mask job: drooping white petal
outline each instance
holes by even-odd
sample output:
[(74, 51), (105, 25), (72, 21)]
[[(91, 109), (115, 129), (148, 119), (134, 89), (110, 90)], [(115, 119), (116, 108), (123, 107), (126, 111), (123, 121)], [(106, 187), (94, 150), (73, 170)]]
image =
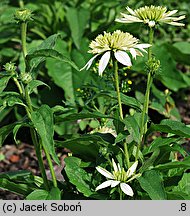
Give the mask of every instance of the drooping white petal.
[(126, 8), (130, 14), (136, 16), (136, 13), (133, 11), (135, 10), (133, 10), (129, 7), (127, 6)]
[(137, 17), (131, 15), (127, 15), (127, 14), (122, 13), (120, 14), (124, 17), (120, 18), (118, 18), (114, 21), (118, 22), (127, 23), (139, 22), (143, 22), (143, 20), (142, 20)]
[(110, 55), (111, 55), (110, 51), (108, 51), (104, 54), (103, 55), (100, 60), (99, 65), (99, 75), (102, 76), (102, 74), (108, 64), (108, 63), (110, 59)]
[(97, 169), (97, 171), (107, 178), (112, 179), (114, 179), (114, 176), (111, 174), (113, 173), (111, 173), (105, 169), (99, 166), (95, 168)]
[(131, 177), (136, 170), (138, 163), (138, 161), (134, 162), (136, 163), (132, 163), (134, 164), (129, 168), (127, 172), (127, 176), (128, 178)]
[(81, 71), (85, 69), (88, 70), (91, 66), (93, 61), (99, 54), (98, 54), (94, 56), (86, 63), (86, 65), (84, 67), (79, 70)]
[(103, 183), (96, 187), (95, 191), (96, 189), (96, 191), (107, 187), (111, 186), (111, 185), (113, 181), (114, 180), (110, 180), (103, 182)]
[(120, 51), (117, 51), (114, 53), (115, 57), (117, 60), (117, 61), (126, 66), (132, 66), (131, 60), (129, 56), (126, 52), (122, 51), (118, 50)]
[(119, 181), (115, 181), (113, 180), (111, 184), (111, 187), (115, 187), (121, 182)]
[(129, 50), (133, 58), (136, 59), (137, 53), (135, 49), (134, 48), (130, 48)]
[(127, 195), (131, 196), (131, 198), (134, 194), (134, 193), (132, 189), (129, 185), (125, 183), (121, 183), (120, 186), (122, 191)]
[(118, 172), (118, 169), (116, 164), (113, 158), (112, 157), (112, 161), (113, 167), (115, 172)]

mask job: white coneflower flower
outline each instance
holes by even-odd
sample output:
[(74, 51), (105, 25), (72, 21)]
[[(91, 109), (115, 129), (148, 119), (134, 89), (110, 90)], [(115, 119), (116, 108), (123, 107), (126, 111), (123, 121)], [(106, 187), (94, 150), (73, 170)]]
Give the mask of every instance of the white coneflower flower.
[(176, 22), (185, 18), (185, 15), (184, 15), (177, 17), (173, 17), (173, 15), (177, 13), (178, 10), (167, 11), (167, 7), (157, 6), (150, 5), (152, 6), (147, 6), (139, 8), (140, 9), (132, 10), (132, 9), (128, 7), (126, 8), (129, 13), (130, 14), (121, 13), (121, 14), (123, 17), (115, 20), (118, 22), (125, 23), (129, 23), (142, 22), (146, 24), (148, 24), (149, 27), (153, 27), (158, 23), (164, 23), (176, 26), (184, 26), (184, 24), (182, 23)]
[(113, 54), (117, 61), (126, 66), (132, 66), (131, 59), (129, 56), (126, 51), (129, 51), (134, 59), (136, 59), (136, 56), (143, 56), (142, 52), (146, 52), (145, 48), (147, 48), (151, 46), (150, 44), (138, 44), (139, 40), (129, 33), (125, 33), (119, 30), (117, 30), (112, 33), (108, 33), (104, 32), (104, 34), (98, 35), (95, 40), (91, 42), (89, 47), (92, 49), (88, 52), (96, 55), (90, 59), (87, 63), (81, 70), (86, 69), (88, 70), (92, 64), (93, 61), (97, 56), (102, 55), (102, 56), (99, 63), (99, 75), (103, 75), (102, 74), (108, 64), (109, 61), (113, 52)]
[(100, 166), (96, 167), (97, 171), (110, 180), (108, 180), (104, 182), (97, 187), (96, 186), (96, 191), (110, 186), (113, 187), (117, 187), (115, 186), (120, 185), (121, 190), (127, 195), (132, 197), (134, 194), (133, 190), (127, 183), (140, 176), (140, 174), (134, 175), (135, 172), (138, 164), (138, 161), (137, 161), (126, 171), (122, 168), (121, 170), (120, 164), (116, 165), (115, 161), (112, 158), (112, 163), (114, 171), (111, 173), (105, 169), (101, 167)]

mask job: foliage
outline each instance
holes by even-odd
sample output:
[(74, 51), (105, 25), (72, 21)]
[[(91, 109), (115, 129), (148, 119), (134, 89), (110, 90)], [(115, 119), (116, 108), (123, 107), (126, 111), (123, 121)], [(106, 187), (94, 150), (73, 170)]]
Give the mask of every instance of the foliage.
[[(190, 155), (184, 146), (190, 137), (190, 127), (182, 122), (176, 103), (176, 98), (181, 97), (182, 93), (187, 91), (190, 84), (189, 67), (190, 47), (189, 40), (190, 26), (189, 21), (190, 5), (189, 1), (137, 1), (129, 0), (126, 6), (126, 1), (78, 0), (71, 1), (65, 0), (55, 0), (50, 3), (46, 0), (24, 1), (3, 0), (0, 4), (0, 59), (1, 63), (0, 80), (0, 147), (11, 135), (17, 144), (17, 134), (21, 127), (30, 132), (30, 138), (33, 142), (41, 173), (41, 177), (35, 176), (30, 172), (26, 171), (9, 172), (0, 174), (0, 187), (23, 196), (27, 200), (39, 199), (46, 200), (69, 199), (153, 199), (157, 200), (176, 199), (190, 199), (189, 181)], [(102, 76), (98, 76), (98, 66), (95, 62), (89, 70), (80, 70), (92, 56), (88, 51), (89, 42), (104, 31), (111, 32), (117, 29), (128, 32), (138, 38), (143, 44), (148, 43), (152, 44), (147, 54), (132, 61), (132, 67), (124, 67), (111, 58)], [(175, 27), (162, 24), (152, 28), (139, 23), (125, 24), (114, 22), (127, 6), (136, 9), (145, 5), (165, 5), (171, 10), (178, 9), (180, 15), (186, 14), (186, 19), (182, 20), (186, 27)], [(138, 166), (128, 185), (134, 190), (134, 196), (128, 196), (120, 190), (118, 186), (96, 191), (97, 186), (105, 180), (105, 176), (100, 175), (96, 168), (100, 167), (110, 171), (116, 169), (112, 164), (113, 158), (125, 173), (138, 160)], [(62, 171), (65, 182), (59, 182), (54, 171), (53, 162), (60, 164), (59, 158), (56, 152), (67, 147), (71, 152), (65, 160), (65, 167)], [(32, 11), (32, 16), (30, 21), (25, 20), (15, 21), (14, 14), (20, 8)], [(42, 158), (42, 151), (44, 152), (52, 178), (48, 180), (46, 175)]]

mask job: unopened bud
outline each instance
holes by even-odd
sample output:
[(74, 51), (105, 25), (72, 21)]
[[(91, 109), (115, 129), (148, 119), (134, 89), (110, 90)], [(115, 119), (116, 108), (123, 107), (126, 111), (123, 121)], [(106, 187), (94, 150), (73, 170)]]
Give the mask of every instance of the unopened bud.
[(32, 77), (30, 73), (21, 73), (20, 77), (23, 83), (28, 84), (32, 79)]
[(28, 22), (28, 21), (32, 20), (32, 11), (28, 9), (20, 9), (16, 11), (14, 17), (16, 21), (20, 23), (24, 22)]
[(16, 69), (16, 68), (15, 64), (10, 62), (11, 63), (6, 63), (4, 66), (4, 70), (5, 68), (6, 72), (11, 73), (15, 73)]

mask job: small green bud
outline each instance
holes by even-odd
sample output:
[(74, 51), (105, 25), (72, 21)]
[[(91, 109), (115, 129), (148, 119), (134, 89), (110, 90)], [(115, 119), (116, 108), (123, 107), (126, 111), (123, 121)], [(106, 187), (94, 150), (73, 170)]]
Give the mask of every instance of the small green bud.
[(27, 22), (31, 20), (32, 20), (32, 11), (28, 9), (20, 9), (16, 11), (14, 17), (15, 19), (18, 23)]
[(15, 63), (13, 63), (9, 62), (11, 63), (7, 63), (4, 65), (4, 69), (7, 71), (5, 72), (12, 73), (14, 74), (16, 70), (16, 68)]
[(30, 73), (21, 73), (20, 77), (23, 83), (28, 84), (32, 79), (32, 77)]
[(154, 57), (153, 58), (149, 60), (146, 64), (147, 68), (147, 71), (151, 73), (152, 75), (156, 74), (160, 67), (160, 61), (158, 60)]

